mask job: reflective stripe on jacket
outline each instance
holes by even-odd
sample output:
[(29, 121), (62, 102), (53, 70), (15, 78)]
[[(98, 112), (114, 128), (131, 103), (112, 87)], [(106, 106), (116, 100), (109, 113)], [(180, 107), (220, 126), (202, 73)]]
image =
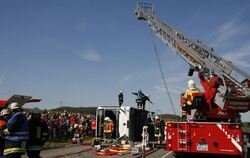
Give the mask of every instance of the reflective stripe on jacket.
[[(6, 129), (9, 133), (6, 135), (5, 140), (18, 141), (16, 142), (28, 140), (29, 138), (28, 120), (27, 119), (25, 115), (20, 111), (21, 112), (14, 113), (8, 121), (6, 127)], [(15, 129), (9, 129), (13, 127), (14, 125)], [(17, 121), (15, 120), (19, 119), (22, 121)]]
[(26, 151), (26, 149), (25, 148), (13, 147), (14, 148), (10, 148), (4, 149), (4, 155), (8, 155), (14, 153), (25, 153)]
[(104, 133), (112, 133), (114, 128), (114, 124), (111, 122), (107, 122), (106, 124), (105, 122)]

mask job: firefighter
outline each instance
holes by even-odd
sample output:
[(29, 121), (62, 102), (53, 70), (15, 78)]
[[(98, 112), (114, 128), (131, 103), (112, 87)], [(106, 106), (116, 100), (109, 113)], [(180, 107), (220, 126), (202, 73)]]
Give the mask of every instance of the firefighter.
[(119, 105), (120, 107), (123, 103), (123, 91), (120, 91), (119, 95), (118, 93), (118, 99)]
[(41, 119), (41, 110), (40, 110), (37, 108), (33, 108), (32, 111), (30, 119), (28, 120), (29, 124), (29, 140), (27, 143), (27, 154), (29, 158), (39, 158), (40, 156), (40, 151), (42, 150), (42, 146), (46, 143), (45, 142), (48, 138), (48, 126), (46, 122), (42, 117)]
[(94, 136), (95, 135), (96, 127), (96, 119), (95, 121), (92, 117), (91, 119), (91, 135)]
[(142, 109), (143, 105), (143, 97), (146, 95), (140, 90), (136, 93), (137, 92), (133, 92), (131, 93), (137, 96), (136, 100), (137, 106), (138, 109)]
[(184, 97), (183, 95), (184, 102), (182, 106), (182, 112), (181, 114), (183, 119), (187, 119), (187, 115), (190, 115), (191, 113), (191, 108), (192, 102), (194, 97), (200, 94), (200, 91), (196, 86), (195, 82), (193, 80), (189, 80), (188, 83), (188, 88), (185, 92)]
[(156, 139), (156, 142), (159, 144), (162, 142), (164, 137), (165, 137), (164, 134), (164, 121), (160, 119), (160, 118), (159, 116), (155, 116), (155, 130), (154, 135)]
[[(3, 109), (0, 114), (0, 132), (2, 132), (6, 127), (7, 121), (9, 117), (10, 113), (11, 112), (7, 109)], [(4, 137), (0, 137), (0, 157), (4, 156), (3, 155), (4, 145)]]
[(114, 124), (112, 120), (108, 117), (105, 117), (104, 121), (105, 119), (104, 126), (104, 130), (105, 138), (107, 139), (111, 139), (114, 129)]
[(204, 75), (204, 73), (200, 72), (199, 71), (199, 75), (198, 75), (200, 79), (200, 82), (203, 87), (205, 91), (205, 97), (210, 109), (215, 107), (214, 103), (214, 99), (217, 92), (217, 90), (219, 86), (218, 76), (217, 78), (215, 75), (211, 75), (210, 80), (207, 80)]
[(148, 93), (147, 95), (143, 95), (142, 100), (142, 108), (144, 111), (146, 103), (147, 101), (151, 103), (152, 104), (153, 104), (150, 99)]
[(7, 122), (6, 127), (2, 133), (1, 131), (1, 135), (5, 137), (4, 154), (5, 157), (8, 158), (21, 158), (21, 154), (25, 154), (26, 149), (25, 151), (26, 142), (28, 141), (29, 137), (28, 121), (26, 117), (22, 111), (22, 109), (17, 102), (14, 102), (9, 105), (10, 112), (11, 110), (11, 115), (8, 121)]

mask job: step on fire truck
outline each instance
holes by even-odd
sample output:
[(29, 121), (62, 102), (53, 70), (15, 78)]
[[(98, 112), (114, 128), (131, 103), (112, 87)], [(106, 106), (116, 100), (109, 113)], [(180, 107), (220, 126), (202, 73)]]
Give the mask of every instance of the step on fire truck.
[[(144, 3), (138, 3), (135, 12), (138, 20), (143, 20), (147, 22), (149, 26), (157, 36), (171, 48), (183, 59), (190, 65), (189, 76), (196, 70), (198, 73), (205, 91), (204, 95), (201, 95), (194, 98), (193, 103), (190, 110), (191, 116), (188, 120), (184, 120), (166, 123), (166, 136), (167, 150), (175, 152), (176, 156), (184, 155), (199, 154), (208, 156), (211, 155), (216, 155), (238, 157), (247, 157), (246, 138), (244, 139), (243, 133), (241, 129), (241, 125), (238, 121), (239, 113), (243, 113), (250, 110), (250, 76), (230, 62), (215, 54), (213, 48), (208, 47), (198, 40), (197, 41), (193, 40), (189, 37), (155, 16), (154, 9), (152, 4)], [(211, 87), (209, 87), (209, 83), (214, 77), (217, 84), (217, 87), (213, 97), (212, 102), (208, 103), (206, 99), (210, 94)]]

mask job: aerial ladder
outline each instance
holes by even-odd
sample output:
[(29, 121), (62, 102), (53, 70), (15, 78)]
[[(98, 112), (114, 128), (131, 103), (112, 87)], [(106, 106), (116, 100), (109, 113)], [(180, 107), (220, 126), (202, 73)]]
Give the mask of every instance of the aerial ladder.
[[(217, 107), (218, 108), (214, 111), (211, 109), (207, 116), (211, 118), (226, 118), (233, 119), (235, 113), (242, 112), (246, 112), (250, 110), (250, 86), (249, 88), (250, 75), (240, 69), (231, 62), (215, 54), (213, 48), (209, 47), (204, 44), (199, 40), (194, 40), (178, 30), (167, 23), (159, 19), (154, 13), (154, 9), (152, 4), (144, 3), (138, 3), (135, 10), (136, 14), (138, 20), (145, 20), (149, 25), (156, 35), (179, 55), (183, 59), (190, 65), (190, 72), (196, 71), (201, 72), (209, 79), (212, 74), (218, 76), (219, 80), (219, 85), (215, 100)], [(243, 81), (239, 81), (240, 78)]]
[(153, 4), (145, 3), (137, 3), (135, 11), (138, 20), (143, 20), (147, 22), (154, 33), (166, 44), (184, 60), (190, 65), (189, 75), (196, 71), (204, 75), (205, 78), (209, 80), (212, 76), (216, 76), (218, 80), (218, 85), (216, 94), (214, 98), (214, 106), (208, 110), (203, 114), (205, 120), (195, 120), (171, 122), (167, 123), (167, 149), (179, 153), (196, 153), (217, 154), (239, 156), (243, 156), (243, 153), (247, 153), (244, 149), (245, 140), (243, 140), (243, 134), (240, 128), (240, 124), (237, 124), (237, 117), (239, 113), (248, 112), (250, 109), (250, 75), (239, 68), (229, 61), (217, 55), (212, 47), (208, 47), (199, 40), (194, 40), (170, 25), (156, 16)]

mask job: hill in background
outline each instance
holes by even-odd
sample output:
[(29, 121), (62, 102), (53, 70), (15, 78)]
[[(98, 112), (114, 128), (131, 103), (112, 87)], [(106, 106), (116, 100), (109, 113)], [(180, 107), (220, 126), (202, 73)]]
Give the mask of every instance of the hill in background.
[(165, 121), (176, 120), (181, 117), (177, 116), (179, 115), (169, 114), (162, 114), (158, 116), (160, 117), (160, 118)]

